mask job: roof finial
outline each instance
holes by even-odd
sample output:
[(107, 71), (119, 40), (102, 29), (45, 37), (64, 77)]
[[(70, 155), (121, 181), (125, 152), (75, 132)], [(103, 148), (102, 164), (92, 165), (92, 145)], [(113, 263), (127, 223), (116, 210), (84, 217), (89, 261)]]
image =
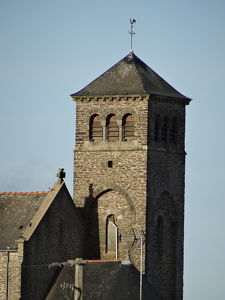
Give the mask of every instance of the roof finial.
[(132, 30), (127, 32), (131, 35), (131, 48), (130, 52), (132, 53), (133, 51), (132, 46), (132, 42), (133, 34), (134, 36), (135, 32), (133, 32), (133, 24), (137, 22), (136, 21), (135, 19), (130, 19), (131, 29)]

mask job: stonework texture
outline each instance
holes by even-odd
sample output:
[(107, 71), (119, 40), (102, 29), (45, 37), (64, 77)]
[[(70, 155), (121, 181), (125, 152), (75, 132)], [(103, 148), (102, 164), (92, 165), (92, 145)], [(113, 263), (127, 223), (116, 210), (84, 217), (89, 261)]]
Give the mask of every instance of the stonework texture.
[[(81, 210), (87, 225), (86, 251), (84, 259), (126, 258), (126, 249), (130, 249), (130, 257), (135, 266), (140, 270), (140, 242), (132, 240), (137, 229), (146, 238), (143, 248), (143, 259), (142, 263), (143, 271), (147, 277), (166, 299), (182, 299), (183, 287), (183, 241), (184, 219), (184, 183), (185, 161), (184, 143), (185, 123), (185, 103), (178, 100), (171, 101), (171, 98), (146, 95), (117, 96), (81, 97), (76, 97), (76, 142), (74, 158), (74, 201)], [(112, 114), (116, 115), (120, 133), (122, 129), (122, 116), (129, 112), (134, 118), (134, 136), (127, 141), (121, 139), (122, 133), (117, 141), (107, 141), (107, 115)], [(118, 243), (116, 251), (107, 252), (107, 218), (113, 214), (118, 231), (117, 239)], [(95, 114), (100, 116), (103, 132), (102, 141), (90, 141), (90, 117)], [(157, 131), (160, 125), (162, 129), (162, 137), (156, 139)], [(161, 124), (156, 128), (155, 122), (156, 116), (160, 116)], [(176, 118), (176, 127), (172, 122)]]
[(21, 265), (23, 258), (23, 247), (19, 246), (17, 251), (10, 251), (0, 252), (0, 300), (6, 300), (4, 299), (15, 300), (19, 300), (21, 295)]
[(82, 255), (83, 249), (83, 227), (81, 222), (75, 212), (75, 208), (72, 202), (68, 201), (68, 191), (63, 189), (56, 197), (46, 213), (29, 241), (24, 243), (24, 258), (22, 266), (22, 299), (42, 299), (50, 284), (55, 272), (54, 268), (48, 268), (51, 263), (64, 261), (68, 259), (73, 259)]
[[(83, 255), (84, 226), (83, 221), (72, 200), (63, 182), (61, 187), (54, 186), (52, 191), (45, 197), (44, 202), (48, 198), (44, 206), (40, 206), (36, 213), (42, 216), (38, 221), (37, 227), (34, 230), (29, 238), (25, 239), (25, 233), (21, 233), (22, 237), (14, 242), (15, 249), (6, 251), (1, 250), (0, 255), (0, 300), (28, 300), (32, 299), (39, 300), (44, 299), (46, 293), (47, 293), (56, 272), (56, 268), (49, 268), (49, 265), (55, 262), (61, 262), (70, 259), (74, 259)], [(36, 226), (31, 221), (27, 228), (32, 231), (32, 226)], [(54, 187), (60, 190), (54, 193)], [(51, 201), (51, 196), (54, 199)]]
[[(148, 278), (166, 299), (183, 299), (183, 262), (184, 220), (184, 195), (185, 173), (185, 154), (184, 150), (185, 128), (185, 106), (178, 103), (167, 103), (153, 100), (151, 104), (151, 109), (149, 109), (149, 129), (151, 134), (153, 125), (151, 122), (158, 113), (162, 118), (168, 116), (171, 120), (175, 115), (179, 121), (179, 126), (177, 132), (177, 144), (165, 142), (157, 143), (150, 137), (154, 136), (149, 133), (148, 168), (147, 197), (147, 225), (146, 229), (147, 237), (146, 251), (148, 254), (146, 258), (146, 273)], [(158, 253), (157, 238), (157, 220), (160, 215), (163, 219), (162, 246), (162, 253)]]
[[(126, 249), (130, 248), (132, 260), (136, 266), (140, 266), (140, 246), (131, 247), (135, 240), (132, 240), (133, 232), (133, 227), (145, 231), (146, 201), (147, 163), (147, 130), (148, 102), (146, 97), (140, 97), (142, 100), (134, 100), (131, 96), (129, 100), (123, 101), (113, 100), (115, 101), (77, 101), (76, 143), (75, 154), (74, 192), (76, 205), (84, 208), (84, 212), (87, 216), (87, 233), (90, 237), (90, 245), (86, 247), (88, 249), (87, 258), (97, 259), (107, 257), (106, 246), (106, 220), (109, 215), (114, 214), (116, 218), (115, 222), (118, 228), (118, 232), (121, 237), (121, 242), (118, 238), (118, 254), (120, 258), (126, 258)], [(90, 142), (88, 138), (89, 136), (89, 117), (94, 113), (98, 113), (102, 116), (113, 112), (118, 116), (131, 111), (135, 117), (135, 135), (131, 141), (103, 142)], [(123, 241), (126, 234), (131, 235), (130, 241)], [(112, 167), (108, 167), (108, 161), (112, 161)], [(91, 184), (93, 191), (90, 191)], [(100, 119), (104, 122), (103, 118)]]

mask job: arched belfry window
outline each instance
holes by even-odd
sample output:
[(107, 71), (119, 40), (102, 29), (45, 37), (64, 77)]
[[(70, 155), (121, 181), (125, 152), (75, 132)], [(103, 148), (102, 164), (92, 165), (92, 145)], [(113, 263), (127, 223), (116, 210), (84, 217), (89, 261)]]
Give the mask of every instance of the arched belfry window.
[(158, 255), (162, 255), (163, 253), (163, 217), (161, 216), (159, 216), (157, 220), (157, 251)]
[(178, 120), (175, 116), (172, 121), (172, 125), (170, 129), (170, 143), (175, 144), (179, 143), (178, 142)]
[(102, 141), (103, 135), (103, 129), (101, 123), (101, 119), (99, 115), (97, 114), (95, 114), (90, 117), (90, 130), (89, 137), (90, 141)]
[(163, 121), (163, 124), (161, 130), (161, 141), (164, 142), (168, 142), (169, 125), (169, 118), (166, 116)]
[(117, 118), (116, 115), (112, 114), (111, 114), (107, 116), (106, 121), (107, 136), (107, 140), (110, 142), (118, 141), (119, 139), (119, 127), (117, 122)]
[(111, 252), (111, 251), (115, 252), (115, 256), (117, 256), (117, 252), (118, 234), (118, 229), (116, 223), (116, 216), (113, 214), (112, 214), (108, 216), (106, 222), (106, 252)]
[(161, 140), (161, 119), (159, 115), (157, 115), (155, 119), (154, 128), (154, 141), (156, 142), (160, 142)]
[(123, 140), (126, 141), (132, 140), (132, 139), (134, 136), (134, 118), (132, 114), (125, 114), (123, 117), (122, 121), (123, 133)]

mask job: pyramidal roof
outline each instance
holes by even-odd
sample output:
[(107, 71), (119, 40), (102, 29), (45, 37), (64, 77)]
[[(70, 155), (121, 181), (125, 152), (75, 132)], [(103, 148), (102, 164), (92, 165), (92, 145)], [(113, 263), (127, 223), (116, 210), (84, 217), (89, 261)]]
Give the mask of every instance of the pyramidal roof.
[(142, 94), (152, 94), (161, 96), (165, 96), (182, 99), (190, 100), (191, 99), (185, 96), (180, 93), (170, 85), (161, 77), (148, 66), (141, 60), (131, 51), (129, 54), (108, 70), (81, 90), (71, 95), (72, 96), (103, 95), (119, 95)]

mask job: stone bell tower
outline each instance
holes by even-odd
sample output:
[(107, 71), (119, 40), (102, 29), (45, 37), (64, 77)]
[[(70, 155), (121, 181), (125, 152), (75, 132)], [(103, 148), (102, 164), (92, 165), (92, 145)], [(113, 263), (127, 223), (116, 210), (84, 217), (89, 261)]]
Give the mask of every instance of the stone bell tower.
[(143, 245), (143, 268), (148, 279), (166, 299), (183, 299), (183, 268), (184, 214), (185, 156), (184, 142), (185, 138), (185, 106), (190, 103), (190, 99), (181, 94), (170, 85), (143, 62), (131, 51), (128, 55), (107, 71), (80, 91), (71, 95), (76, 104), (76, 142), (74, 160), (74, 201), (81, 210), (86, 223), (86, 259), (99, 259), (126, 258), (126, 249), (130, 249), (131, 260), (138, 269), (140, 265), (140, 243), (137, 239), (137, 231), (145, 241)]

